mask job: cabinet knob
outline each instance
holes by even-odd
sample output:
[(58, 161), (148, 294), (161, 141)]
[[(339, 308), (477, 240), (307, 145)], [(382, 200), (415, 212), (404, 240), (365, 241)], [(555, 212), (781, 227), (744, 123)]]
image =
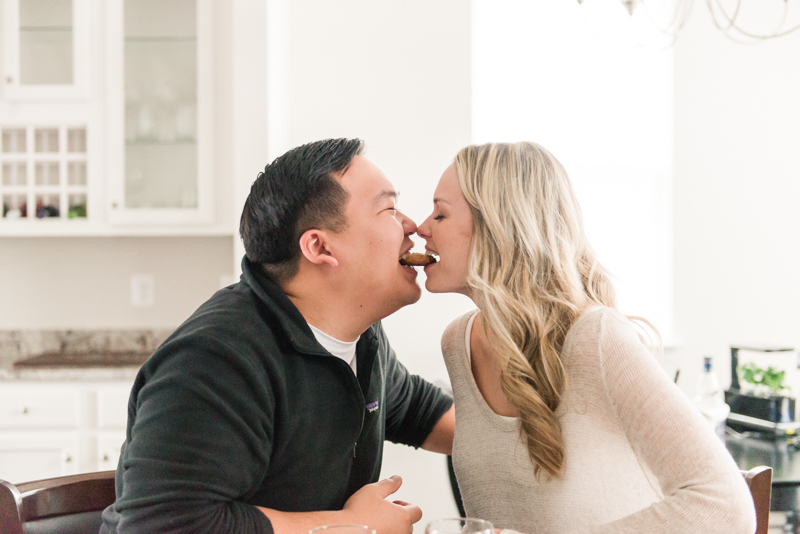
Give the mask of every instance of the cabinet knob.
[(29, 410), (27, 406), (23, 406), (25, 407), (22, 407), (21, 412), (23, 415), (27, 415), (29, 412)]
[(67, 463), (71, 463), (72, 461), (72, 456), (68, 454), (65, 458), (65, 462)]
[(117, 209), (118, 205), (118, 204), (115, 200), (111, 205), (112, 209)]
[(104, 454), (102, 458), (102, 461), (105, 462), (109, 461), (109, 457), (108, 454)]
[(6, 82), (7, 84), (11, 84), (13, 83), (13, 79), (12, 76), (7, 76), (6, 78)]

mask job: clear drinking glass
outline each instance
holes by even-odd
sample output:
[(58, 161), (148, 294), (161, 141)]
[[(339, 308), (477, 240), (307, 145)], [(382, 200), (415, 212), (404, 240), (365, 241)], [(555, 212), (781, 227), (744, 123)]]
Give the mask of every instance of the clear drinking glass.
[(435, 520), (427, 524), (425, 530), (425, 534), (494, 534), (494, 526), (488, 521), (475, 518), (449, 518)]
[(331, 525), (326, 525), (315, 528), (309, 531), (309, 534), (376, 534), (375, 530), (365, 525), (353, 524), (333, 524)]

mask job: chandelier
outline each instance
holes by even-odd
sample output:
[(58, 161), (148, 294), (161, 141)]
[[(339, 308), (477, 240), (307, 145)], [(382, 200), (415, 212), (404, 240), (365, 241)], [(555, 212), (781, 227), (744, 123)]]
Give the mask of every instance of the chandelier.
[[(800, 0), (705, 0), (715, 25), (726, 37), (740, 43), (749, 44), (787, 35), (800, 29), (800, 23), (791, 24), (790, 19), (797, 19), (800, 12)], [(653, 28), (674, 42), (678, 33), (684, 26), (691, 12), (694, 0), (611, 0), (620, 3), (631, 18), (642, 17), (642, 11)], [(605, 0), (577, 0), (581, 7)], [(795, 8), (791, 13), (795, 17), (790, 17), (790, 5)]]

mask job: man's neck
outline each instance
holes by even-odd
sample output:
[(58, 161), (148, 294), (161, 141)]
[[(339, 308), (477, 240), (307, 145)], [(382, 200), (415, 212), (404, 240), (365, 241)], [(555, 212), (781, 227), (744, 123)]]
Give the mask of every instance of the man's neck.
[[(334, 296), (317, 293), (298, 294), (291, 292), (291, 288), (285, 288), (284, 291), (303, 316), (307, 323), (341, 341), (354, 341), (375, 322), (360, 312), (360, 308)], [(314, 294), (310, 298), (308, 294)]]

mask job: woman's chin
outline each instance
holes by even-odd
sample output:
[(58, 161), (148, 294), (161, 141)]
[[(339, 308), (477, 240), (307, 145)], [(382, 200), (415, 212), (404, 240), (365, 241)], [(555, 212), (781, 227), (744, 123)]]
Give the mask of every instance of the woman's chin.
[(428, 292), (433, 293), (442, 293), (447, 291), (442, 289), (435, 279), (428, 277), (425, 282), (425, 287)]
[(451, 284), (443, 284), (442, 281), (434, 277), (432, 278), (430, 277), (425, 280), (425, 286), (426, 290), (430, 293), (445, 293), (458, 292)]

